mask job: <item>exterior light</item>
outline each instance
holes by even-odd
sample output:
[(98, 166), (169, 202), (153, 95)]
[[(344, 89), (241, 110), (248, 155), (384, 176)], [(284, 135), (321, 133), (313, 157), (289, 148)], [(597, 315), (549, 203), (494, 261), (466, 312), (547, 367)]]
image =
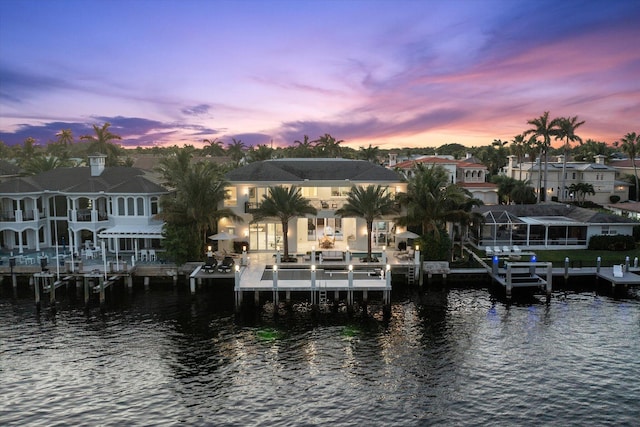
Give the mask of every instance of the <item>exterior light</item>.
[(314, 264), (311, 265), (311, 270), (314, 271), (316, 271), (316, 265)]
[(353, 271), (353, 266), (351, 263), (348, 268), (349, 268), (349, 271)]
[(235, 271), (238, 272), (239, 272), (240, 267), (237, 263), (235, 266)]
[(277, 271), (278, 268), (277, 265), (273, 265), (273, 271)]

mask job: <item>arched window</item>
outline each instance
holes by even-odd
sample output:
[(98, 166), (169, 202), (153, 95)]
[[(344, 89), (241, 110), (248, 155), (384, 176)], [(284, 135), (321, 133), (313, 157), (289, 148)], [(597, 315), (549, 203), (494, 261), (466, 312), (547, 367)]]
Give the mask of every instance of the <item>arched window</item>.
[(118, 210), (117, 214), (120, 216), (124, 216), (126, 214), (125, 211), (125, 201), (123, 197), (120, 197), (117, 199), (118, 203)]
[(129, 216), (133, 216), (135, 215), (134, 202), (134, 198), (132, 197), (128, 197), (127, 200), (127, 215)]

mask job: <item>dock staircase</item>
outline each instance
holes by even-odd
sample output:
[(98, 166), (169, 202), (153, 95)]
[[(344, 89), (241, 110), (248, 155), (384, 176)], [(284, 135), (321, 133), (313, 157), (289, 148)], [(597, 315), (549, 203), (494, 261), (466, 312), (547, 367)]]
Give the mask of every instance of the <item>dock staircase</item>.
[(415, 264), (411, 263), (413, 264), (408, 265), (407, 270), (407, 284), (410, 285), (414, 285), (416, 273)]

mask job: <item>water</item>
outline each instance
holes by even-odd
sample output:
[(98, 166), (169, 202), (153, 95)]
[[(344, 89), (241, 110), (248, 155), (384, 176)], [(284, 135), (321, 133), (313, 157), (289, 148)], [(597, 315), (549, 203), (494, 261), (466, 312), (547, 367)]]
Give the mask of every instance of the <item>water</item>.
[(370, 318), (326, 313), (314, 318), (302, 308), (275, 321), (267, 313), (239, 320), (232, 315), (230, 295), (203, 291), (193, 300), (185, 287), (153, 287), (149, 292), (137, 287), (131, 296), (123, 291), (108, 296), (111, 302), (103, 314), (97, 307), (85, 311), (78, 300), (66, 295), (55, 314), (46, 309), (38, 316), (27, 288), (14, 299), (5, 285), (0, 300), (0, 425), (230, 425), (363, 425), (374, 426), (471, 425), (638, 425), (640, 414), (640, 297), (636, 289), (620, 299), (590, 291), (554, 293), (548, 305), (534, 297), (510, 305), (493, 299), (485, 289), (455, 289), (431, 292), (395, 291), (391, 321), (382, 321), (379, 308), (374, 306)]

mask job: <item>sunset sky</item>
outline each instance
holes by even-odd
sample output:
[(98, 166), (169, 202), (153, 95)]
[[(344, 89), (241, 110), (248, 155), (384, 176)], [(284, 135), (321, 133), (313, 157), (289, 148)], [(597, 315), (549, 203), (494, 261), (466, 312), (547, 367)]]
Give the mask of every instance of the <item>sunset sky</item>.
[(551, 117), (576, 115), (587, 122), (576, 132), (582, 137), (612, 143), (629, 132), (640, 132), (640, 1), (496, 0), (317, 0), (265, 1), (163, 0), (37, 0), (1, 0), (0, 5), (0, 139), (11, 146), (31, 136), (41, 144), (54, 139), (57, 132), (70, 127), (75, 137), (91, 133), (91, 124), (112, 123), (111, 131), (122, 136), (124, 146), (201, 144), (202, 139), (220, 138), (226, 144), (234, 137), (249, 145), (261, 144), (286, 145), (307, 135), (313, 140), (327, 132), (350, 147), (436, 147), (450, 142), (482, 147), (496, 139), (509, 140), (530, 127), (526, 122), (550, 110)]

